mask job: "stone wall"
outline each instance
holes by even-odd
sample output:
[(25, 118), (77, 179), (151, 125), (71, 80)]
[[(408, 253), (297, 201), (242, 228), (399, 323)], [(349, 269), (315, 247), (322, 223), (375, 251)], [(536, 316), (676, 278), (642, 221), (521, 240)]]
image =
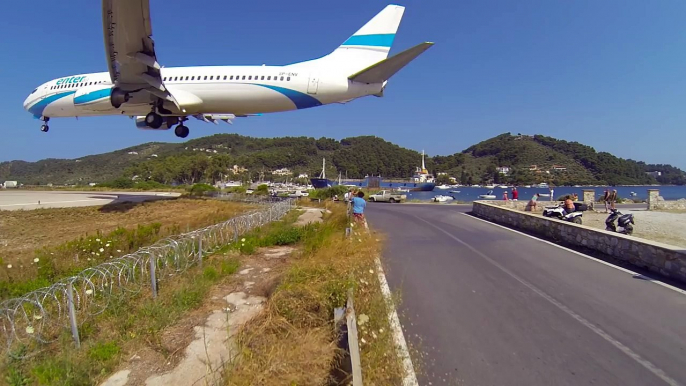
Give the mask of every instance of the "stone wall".
[(648, 206), (648, 210), (686, 210), (686, 199), (673, 200), (667, 201), (659, 195), (659, 190), (655, 189), (648, 189), (648, 198), (647, 202)]
[(528, 232), (571, 245), (586, 247), (634, 265), (686, 283), (686, 250), (626, 235), (599, 230), (589, 227), (544, 217), (534, 213), (526, 213), (509, 208), (504, 205), (481, 201), (474, 201), (473, 206), (473, 213), (477, 216), (493, 222), (514, 227)]

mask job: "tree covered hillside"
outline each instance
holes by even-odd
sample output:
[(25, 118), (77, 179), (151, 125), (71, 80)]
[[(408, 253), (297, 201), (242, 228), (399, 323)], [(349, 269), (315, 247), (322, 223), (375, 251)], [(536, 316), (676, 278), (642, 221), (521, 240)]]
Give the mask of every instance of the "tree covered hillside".
[[(218, 134), (181, 143), (148, 143), (112, 152), (70, 160), (62, 159), (48, 159), (35, 162), (14, 161), (0, 163), (0, 181), (16, 180), (25, 185), (46, 184), (68, 185), (104, 182), (119, 178), (149, 180), (167, 184), (180, 183), (213, 182), (220, 179), (254, 180), (260, 177), (281, 180), (289, 176), (296, 177), (303, 172), (314, 177), (321, 172), (322, 158), (326, 158), (327, 177), (335, 179), (339, 172), (351, 178), (363, 178), (368, 175), (380, 175), (385, 178), (408, 178), (421, 163), (421, 153), (404, 148), (374, 136), (364, 136), (341, 139), (301, 137), (255, 138), (232, 134)], [(452, 176), (464, 184), (491, 182), (507, 182), (523, 184), (546, 182), (558, 185), (589, 184), (647, 184), (656, 183), (685, 184), (686, 178), (683, 171), (669, 165), (650, 165), (640, 162), (618, 158), (603, 152), (596, 152), (592, 147), (539, 135), (534, 136), (512, 135), (508, 133), (484, 141), (452, 155), (427, 157), (426, 164), (430, 172), (441, 175), (442, 182)], [(646, 171), (659, 171), (663, 174), (656, 181)], [(284, 175), (284, 167), (291, 173)]]

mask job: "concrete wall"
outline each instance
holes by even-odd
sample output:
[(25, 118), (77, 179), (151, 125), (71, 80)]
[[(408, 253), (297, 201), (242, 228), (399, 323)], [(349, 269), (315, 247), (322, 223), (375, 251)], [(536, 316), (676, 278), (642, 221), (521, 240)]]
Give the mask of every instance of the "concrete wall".
[(605, 231), (585, 226), (543, 217), (536, 213), (526, 213), (511, 209), (506, 206), (483, 201), (474, 201), (473, 206), (473, 214), (493, 222), (510, 226), (575, 246), (582, 246), (597, 251), (632, 264), (680, 281), (686, 283), (686, 251), (675, 247), (620, 234)]
[(686, 210), (686, 199), (682, 199), (670, 201), (665, 201), (659, 194), (659, 190), (655, 189), (648, 189), (648, 198), (647, 202), (648, 206), (648, 210)]

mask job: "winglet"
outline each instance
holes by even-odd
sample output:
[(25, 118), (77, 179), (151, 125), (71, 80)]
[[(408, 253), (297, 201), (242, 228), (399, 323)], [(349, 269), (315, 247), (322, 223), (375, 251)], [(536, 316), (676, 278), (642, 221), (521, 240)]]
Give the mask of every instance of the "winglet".
[(421, 54), (432, 46), (434, 42), (424, 42), (384, 60), (370, 66), (365, 69), (354, 74), (348, 77), (352, 81), (371, 84), (372, 83), (382, 83), (390, 79), (396, 73)]

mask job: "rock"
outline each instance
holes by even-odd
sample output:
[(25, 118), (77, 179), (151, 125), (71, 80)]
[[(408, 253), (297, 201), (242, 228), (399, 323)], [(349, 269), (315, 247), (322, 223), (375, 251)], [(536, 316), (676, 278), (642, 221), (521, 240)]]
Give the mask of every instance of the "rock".
[(109, 377), (106, 381), (101, 384), (101, 386), (122, 386), (126, 385), (128, 381), (128, 377), (131, 372), (130, 370), (121, 370)]

